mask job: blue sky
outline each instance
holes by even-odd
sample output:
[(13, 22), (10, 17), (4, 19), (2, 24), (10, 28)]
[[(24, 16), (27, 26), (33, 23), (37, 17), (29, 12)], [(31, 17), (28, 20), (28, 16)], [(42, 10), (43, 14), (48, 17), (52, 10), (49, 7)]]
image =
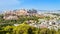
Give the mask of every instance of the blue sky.
[(23, 8), (28, 9), (33, 9), (31, 8), (42, 10), (59, 10), (60, 8), (60, 0), (0, 0), (0, 10), (8, 10), (19, 9)]

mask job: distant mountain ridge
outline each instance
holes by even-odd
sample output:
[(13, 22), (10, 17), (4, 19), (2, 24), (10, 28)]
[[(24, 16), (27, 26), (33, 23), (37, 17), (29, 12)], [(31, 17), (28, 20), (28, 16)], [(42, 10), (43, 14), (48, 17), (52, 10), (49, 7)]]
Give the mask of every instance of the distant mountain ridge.
[[(34, 10), (36, 10), (38, 13), (60, 13), (60, 10), (36, 10), (35, 8)], [(14, 12), (18, 10), (21, 10), (21, 9), (17, 9), (17, 10), (7, 10), (6, 12), (8, 11), (9, 12), (9, 11), (14, 11)], [(0, 14), (2, 14), (5, 13), (5, 11), (0, 11)], [(27, 10), (31, 10), (31, 9), (27, 9)], [(26, 9), (25, 9), (26, 10)]]

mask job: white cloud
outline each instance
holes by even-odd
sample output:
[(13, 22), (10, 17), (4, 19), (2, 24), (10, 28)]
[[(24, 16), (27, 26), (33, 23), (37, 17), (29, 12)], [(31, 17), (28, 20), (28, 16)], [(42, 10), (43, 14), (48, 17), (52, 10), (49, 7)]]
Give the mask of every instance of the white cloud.
[(8, 5), (15, 5), (21, 3), (17, 0), (0, 0), (0, 6), (4, 6), (5, 4), (5, 6)]
[(6, 10), (13, 9), (11, 10), (16, 9), (20, 8), (20, 6), (23, 2), (23, 0), (0, 0), (0, 10)]

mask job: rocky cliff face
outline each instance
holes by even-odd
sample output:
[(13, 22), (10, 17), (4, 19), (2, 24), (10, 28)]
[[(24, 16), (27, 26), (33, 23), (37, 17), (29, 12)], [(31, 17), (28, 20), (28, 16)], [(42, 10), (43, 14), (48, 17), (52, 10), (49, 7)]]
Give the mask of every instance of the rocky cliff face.
[(15, 19), (13, 18), (17, 19), (19, 18), (17, 17), (22, 15), (25, 16), (33, 16), (37, 14), (37, 11), (35, 10), (30, 10), (20, 9), (22, 10), (17, 10), (9, 11), (5, 13), (4, 14), (3, 20), (4, 18), (6, 20)]

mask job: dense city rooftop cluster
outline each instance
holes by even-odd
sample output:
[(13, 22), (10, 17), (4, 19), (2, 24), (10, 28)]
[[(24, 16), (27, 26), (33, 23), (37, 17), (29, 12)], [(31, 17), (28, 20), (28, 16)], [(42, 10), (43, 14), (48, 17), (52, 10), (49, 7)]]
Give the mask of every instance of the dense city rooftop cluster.
[[(54, 13), (51, 14), (51, 13), (38, 13), (38, 11), (34, 9), (31, 10), (20, 9), (20, 10), (12, 10), (12, 11), (8, 11), (4, 13), (4, 15), (3, 18), (4, 20), (18, 20), (21, 16), (27, 17), (28, 18), (28, 17), (33, 17), (35, 19), (33, 16), (38, 17), (38, 19), (37, 20), (38, 20), (38, 22), (35, 20), (30, 19), (25, 21), (26, 23), (28, 23), (29, 25), (37, 27), (37, 28), (49, 28), (49, 29), (52, 29), (52, 26), (54, 29), (57, 29), (60, 28), (60, 20), (59, 19), (60, 19), (60, 15), (58, 14), (58, 15), (57, 14), (54, 15)], [(58, 15), (59, 15), (59, 16)], [(31, 23), (30, 22), (31, 22)], [(15, 25), (15, 24), (14, 24)]]
[[(31, 10), (20, 9), (20, 10), (10, 10), (10, 11), (7, 11), (5, 13), (2, 14), (0, 14), (0, 26), (1, 28), (0, 28), (1, 30), (4, 30), (0, 32), (8, 31), (8, 30), (5, 30), (5, 28), (8, 28), (9, 29), (9, 28), (13, 28), (14, 31), (16, 30), (18, 31), (17, 28), (19, 29), (19, 28), (24, 31), (24, 28), (25, 28), (25, 31), (28, 30), (30, 28), (32, 29), (32, 32), (35, 27), (37, 32), (38, 31), (39, 32), (40, 30), (39, 29), (43, 29), (44, 30), (45, 28), (50, 31), (50, 30), (53, 30), (58, 32), (60, 28), (60, 14), (59, 13), (41, 13), (34, 9)], [(26, 29), (26, 26), (28, 29)], [(45, 31), (44, 31), (43, 34)], [(16, 29), (15, 29), (16, 28)], [(32, 28), (33, 28), (33, 29)], [(15, 30), (14, 30), (15, 29)], [(36, 32), (35, 33), (36, 33)]]

